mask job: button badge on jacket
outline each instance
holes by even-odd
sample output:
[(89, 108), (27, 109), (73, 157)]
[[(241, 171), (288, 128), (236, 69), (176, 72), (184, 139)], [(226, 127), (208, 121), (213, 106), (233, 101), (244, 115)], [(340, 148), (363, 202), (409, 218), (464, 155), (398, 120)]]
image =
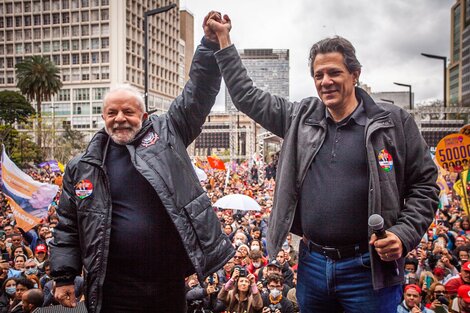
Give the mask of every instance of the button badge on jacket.
[(379, 152), (378, 157), (378, 161), (381, 168), (386, 172), (390, 172), (393, 168), (393, 160), (392, 155), (385, 149), (383, 149)]
[(154, 144), (158, 141), (159, 137), (158, 134), (153, 131), (151, 131), (142, 139), (141, 144), (141, 146), (146, 148)]
[(90, 196), (93, 192), (93, 185), (90, 180), (86, 179), (84, 179), (80, 181), (75, 185), (75, 194), (81, 199), (83, 199)]

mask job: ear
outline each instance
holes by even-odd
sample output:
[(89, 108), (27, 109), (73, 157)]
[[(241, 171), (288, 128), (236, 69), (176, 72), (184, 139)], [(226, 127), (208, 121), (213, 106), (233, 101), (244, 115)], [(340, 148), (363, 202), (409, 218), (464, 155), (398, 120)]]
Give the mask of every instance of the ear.
[(357, 70), (352, 73), (354, 79), (354, 83), (356, 86), (359, 81), (359, 79), (361, 72), (361, 70)]

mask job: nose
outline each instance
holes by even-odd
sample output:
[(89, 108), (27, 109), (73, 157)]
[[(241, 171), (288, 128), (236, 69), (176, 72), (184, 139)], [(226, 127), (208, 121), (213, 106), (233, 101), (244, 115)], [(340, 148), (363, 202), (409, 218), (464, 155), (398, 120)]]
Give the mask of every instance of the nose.
[(125, 120), (125, 116), (123, 112), (121, 111), (120, 111), (116, 114), (115, 121), (116, 122), (118, 123), (125, 122), (126, 118)]
[(330, 86), (334, 83), (333, 82), (329, 76), (330, 75), (325, 74), (323, 77), (322, 82), (321, 80), (321, 85), (324, 86)]

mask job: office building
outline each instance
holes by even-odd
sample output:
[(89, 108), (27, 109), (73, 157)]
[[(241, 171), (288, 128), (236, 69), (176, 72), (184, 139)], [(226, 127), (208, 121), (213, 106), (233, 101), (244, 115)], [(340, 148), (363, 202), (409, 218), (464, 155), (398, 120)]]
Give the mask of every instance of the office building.
[[(281, 97), (288, 99), (289, 97), (289, 50), (285, 49), (245, 49), (239, 51), (240, 56), (249, 76), (253, 79), (254, 84), (259, 88)], [(227, 112), (234, 111), (236, 110), (228, 92), (226, 90), (225, 97), (225, 108)]]
[(59, 131), (65, 125), (91, 134), (102, 127), (101, 118), (101, 101), (104, 94), (114, 85), (128, 82), (144, 92), (144, 12), (175, 3), (179, 6), (169, 11), (149, 17), (148, 21), (149, 99), (149, 109), (159, 112), (166, 111), (170, 102), (179, 94), (184, 83), (185, 43), (180, 37), (180, 20), (179, 1), (159, 0), (24, 0), (3, 0), (0, 4), (0, 89), (16, 89), (15, 72), (15, 64), (32, 55), (41, 55), (49, 58), (60, 68), (63, 88), (50, 102), (44, 102), (42, 109), (44, 119), (52, 117)]

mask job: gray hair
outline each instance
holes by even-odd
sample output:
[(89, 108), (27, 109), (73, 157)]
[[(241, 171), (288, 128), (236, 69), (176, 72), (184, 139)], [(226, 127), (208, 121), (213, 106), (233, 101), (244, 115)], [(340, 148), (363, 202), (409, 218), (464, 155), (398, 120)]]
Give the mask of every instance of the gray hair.
[(311, 48), (309, 56), (309, 63), (311, 75), (313, 78), (314, 74), (313, 63), (315, 59), (318, 54), (323, 54), (335, 52), (339, 52), (343, 55), (344, 63), (349, 72), (352, 73), (356, 71), (360, 71), (362, 66), (356, 57), (356, 52), (354, 47), (351, 42), (344, 38), (339, 36), (336, 36), (332, 38), (326, 38), (314, 44)]
[(142, 93), (135, 87), (129, 84), (119, 84), (115, 86), (108, 92), (107, 92), (103, 99), (102, 110), (105, 106), (108, 98), (112, 93), (119, 91), (126, 91), (130, 93), (135, 97), (138, 102), (140, 108), (144, 113), (146, 112), (144, 100)]

